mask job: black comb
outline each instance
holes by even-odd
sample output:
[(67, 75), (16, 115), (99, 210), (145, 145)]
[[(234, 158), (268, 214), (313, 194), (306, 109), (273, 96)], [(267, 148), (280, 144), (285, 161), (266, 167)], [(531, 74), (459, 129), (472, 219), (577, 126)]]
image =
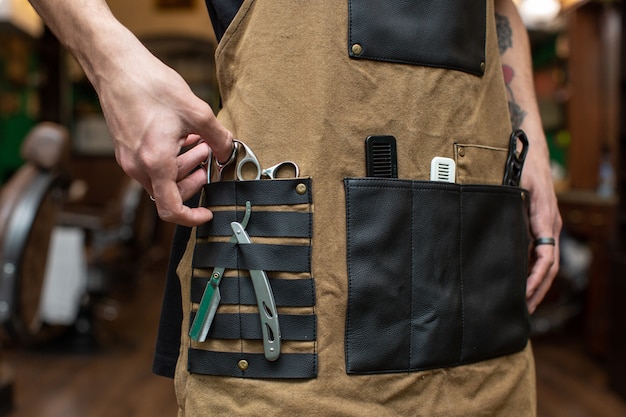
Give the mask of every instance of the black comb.
[(366, 146), (366, 174), (368, 177), (391, 178), (397, 178), (397, 154), (395, 137), (391, 136), (368, 136), (365, 142)]

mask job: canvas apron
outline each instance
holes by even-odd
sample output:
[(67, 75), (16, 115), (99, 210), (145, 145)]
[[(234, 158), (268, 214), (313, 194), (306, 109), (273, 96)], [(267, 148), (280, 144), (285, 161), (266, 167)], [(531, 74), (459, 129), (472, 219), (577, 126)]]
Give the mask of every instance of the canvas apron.
[[(274, 282), (298, 284), (298, 302), (279, 304), (279, 317), (285, 323), (280, 360), (266, 364), (260, 339), (241, 336), (245, 315), (254, 316), (256, 305), (223, 302), (218, 313), (239, 319), (223, 332), (239, 331), (241, 337), (215, 337), (202, 344), (190, 340), (184, 330), (175, 381), (181, 416), (225, 415), (422, 416), (534, 415), (534, 366), (530, 347), (520, 346), (519, 352), (466, 364), (437, 365), (438, 346), (446, 346), (447, 331), (432, 334), (432, 340), (407, 339), (407, 348), (393, 344), (417, 329), (438, 321), (437, 317), (398, 326), (375, 323), (380, 334), (363, 334), (363, 316), (351, 306), (362, 301), (358, 292), (362, 281), (350, 257), (369, 244), (353, 249), (348, 242), (352, 232), (358, 242), (362, 223), (394, 245), (394, 230), (384, 230), (387, 224), (401, 234), (407, 229), (419, 234), (450, 196), (453, 205), (459, 205), (458, 190), (435, 190), (434, 206), (423, 219), (412, 206), (430, 198), (431, 190), (409, 180), (428, 180), (433, 156), (449, 157), (456, 161), (458, 184), (501, 184), (511, 128), (498, 51), (492, 1), (486, 1), (485, 60), (477, 64), (480, 75), (468, 71), (349, 57), (355, 51), (349, 44), (350, 2), (333, 0), (287, 1), (246, 0), (219, 45), (216, 54), (223, 109), (218, 116), (222, 123), (253, 149), (264, 167), (286, 160), (296, 161), (301, 169), (301, 180), (289, 184), (300, 191), (289, 203), (270, 202), (270, 210), (308, 213), (310, 236), (285, 239), (308, 247), (307, 271), (267, 273)], [(358, 182), (365, 176), (364, 138), (371, 135), (392, 135), (397, 138), (399, 187)], [(194, 231), (178, 270), (182, 285), (184, 320), (182, 329), (188, 329), (198, 301), (189, 295), (201, 274), (197, 243)], [(408, 309), (387, 294), (378, 295), (369, 287), (372, 319)], [(420, 305), (410, 298), (424, 297), (426, 305), (441, 296), (388, 283), (398, 291), (398, 300), (408, 300), (410, 310)], [(436, 235), (423, 244), (424, 252), (435, 257)], [(231, 279), (241, 297), (245, 278)], [(285, 190), (268, 189), (261, 197), (271, 199)], [(447, 265), (445, 254), (427, 265)], [(485, 216), (497, 218), (499, 207), (496, 203)], [(397, 201), (409, 199), (409, 209), (397, 209)], [(382, 231), (370, 217), (384, 218)], [(447, 312), (449, 302), (433, 306)], [(422, 348), (431, 353), (418, 360)], [(262, 186), (272, 187), (270, 180), (261, 180)], [(288, 297), (276, 294), (278, 304)], [(394, 263), (386, 267), (393, 276)], [(451, 283), (454, 292), (464, 289)], [(373, 340), (369, 348), (359, 346)]]

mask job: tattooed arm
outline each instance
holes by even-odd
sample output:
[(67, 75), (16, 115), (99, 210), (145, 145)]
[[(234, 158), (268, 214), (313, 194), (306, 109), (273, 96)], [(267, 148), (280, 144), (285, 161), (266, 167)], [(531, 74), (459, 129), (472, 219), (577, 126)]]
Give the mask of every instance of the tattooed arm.
[(561, 228), (561, 219), (559, 213), (550, 170), (548, 149), (535, 96), (528, 35), (515, 6), (511, 0), (495, 0), (495, 7), (498, 37), (502, 64), (508, 95), (511, 120), (514, 129), (524, 129), (529, 139), (529, 149), (522, 178), (522, 186), (530, 191), (530, 225), (533, 238), (544, 237), (555, 237), (556, 246), (544, 245), (533, 247), (532, 260), (527, 285), (527, 299), (529, 311), (533, 312), (546, 294), (559, 269), (559, 235)]

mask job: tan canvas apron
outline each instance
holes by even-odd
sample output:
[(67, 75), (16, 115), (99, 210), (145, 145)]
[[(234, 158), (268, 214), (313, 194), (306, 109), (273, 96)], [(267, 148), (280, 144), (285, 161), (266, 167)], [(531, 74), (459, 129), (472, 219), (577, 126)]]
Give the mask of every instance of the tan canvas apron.
[[(344, 178), (365, 176), (364, 139), (370, 135), (385, 134), (397, 137), (399, 178), (427, 180), (433, 156), (451, 157), (457, 162), (458, 183), (501, 183), (510, 127), (498, 51), (492, 1), (488, 0), (485, 74), (481, 77), (459, 71), (349, 59), (347, 52), (347, 2), (334, 0), (299, 1), (246, 0), (218, 46), (216, 56), (224, 108), (218, 117), (236, 136), (252, 147), (264, 167), (289, 159), (299, 163), (302, 176), (313, 178), (313, 204), (312, 275), (315, 279), (317, 327), (315, 342), (283, 343), (284, 352), (311, 351), (318, 355), (318, 377), (299, 380), (241, 378), (192, 374), (187, 371), (187, 348), (196, 346), (183, 331), (180, 356), (175, 381), (181, 416), (227, 415), (412, 416), (475, 416), (482, 415), (527, 416), (535, 414), (534, 367), (530, 346), (518, 353), (469, 365), (423, 371), (368, 375), (347, 375), (344, 345), (347, 295), (346, 228)], [(188, 297), (194, 241), (192, 237), (178, 271), (182, 285), (184, 318), (183, 329), (188, 329), (192, 305)], [(210, 345), (215, 350), (259, 349), (258, 345), (215, 341)]]

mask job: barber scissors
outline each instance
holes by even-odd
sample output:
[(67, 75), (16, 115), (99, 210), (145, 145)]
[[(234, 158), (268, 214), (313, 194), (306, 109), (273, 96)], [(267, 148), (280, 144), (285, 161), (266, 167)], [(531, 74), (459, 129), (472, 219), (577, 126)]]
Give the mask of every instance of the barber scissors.
[[(207, 169), (207, 182), (210, 183), (212, 179), (212, 160), (214, 160), (217, 168), (217, 180), (221, 181), (226, 169), (234, 165), (236, 178), (238, 181), (251, 180), (287, 178), (288, 177), (295, 178), (299, 177), (299, 167), (294, 161), (283, 161), (273, 166), (263, 169), (258, 159), (250, 147), (241, 141), (236, 139), (233, 142), (233, 149), (229, 158), (225, 163), (221, 163), (211, 154), (209, 155)], [(242, 154), (243, 156), (239, 159)]]

